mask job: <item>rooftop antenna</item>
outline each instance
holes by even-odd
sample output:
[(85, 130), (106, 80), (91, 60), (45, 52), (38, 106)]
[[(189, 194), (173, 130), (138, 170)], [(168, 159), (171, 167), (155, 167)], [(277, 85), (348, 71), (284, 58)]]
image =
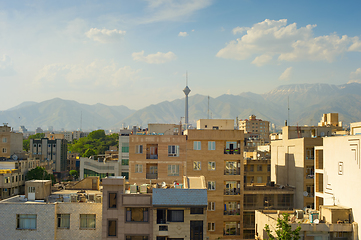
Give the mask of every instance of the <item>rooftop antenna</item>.
[(183, 91), (185, 95), (185, 126), (186, 124), (185, 128), (188, 129), (188, 96), (191, 91), (188, 86), (188, 75), (186, 71), (186, 86), (183, 90)]
[(207, 116), (209, 120), (209, 100), (210, 98), (208, 94), (208, 107)]
[(288, 126), (290, 126), (289, 115), (290, 108), (289, 107), (289, 95), (288, 98), (288, 115), (287, 120)]

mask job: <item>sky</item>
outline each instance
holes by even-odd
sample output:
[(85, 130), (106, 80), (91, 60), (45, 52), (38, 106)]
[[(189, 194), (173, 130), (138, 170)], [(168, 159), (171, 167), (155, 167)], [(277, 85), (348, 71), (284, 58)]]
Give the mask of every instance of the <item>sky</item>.
[(55, 98), (60, 98), (88, 104), (124, 105), (132, 109), (140, 109), (149, 105), (185, 97), (182, 91), (185, 86), (187, 71), (190, 96), (200, 94), (215, 97), (225, 94), (239, 94), (243, 92), (265, 93), (281, 85), (311, 83), (346, 84), (350, 82), (361, 82), (361, 1), (276, 1), (236, 0), (174, 0), (58, 1), (0, 1), (0, 110), (5, 110), (27, 101), (39, 102)]

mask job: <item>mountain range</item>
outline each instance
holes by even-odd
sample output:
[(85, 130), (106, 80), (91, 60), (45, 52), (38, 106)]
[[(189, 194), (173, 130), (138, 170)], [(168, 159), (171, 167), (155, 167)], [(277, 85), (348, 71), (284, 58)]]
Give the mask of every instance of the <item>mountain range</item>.
[[(215, 98), (209, 97), (209, 113), (208, 109), (208, 96), (196, 94), (189, 97), (189, 120), (194, 126), (198, 119), (205, 118), (244, 119), (253, 114), (262, 119), (267, 120), (279, 126), (283, 125), (285, 120), (289, 119), (289, 125), (317, 125), (323, 113), (334, 112), (339, 112), (339, 120), (347, 124), (361, 120), (361, 83), (350, 83), (341, 85), (321, 84), (299, 84), (283, 85), (263, 94), (244, 92), (237, 95), (225, 94)], [(75, 130), (80, 128), (84, 130), (105, 129), (111, 129), (116, 130), (124, 126), (131, 126), (136, 125), (146, 127), (148, 123), (179, 123), (184, 115), (184, 98), (171, 101), (166, 101), (143, 108), (139, 110), (134, 110), (122, 105), (118, 106), (109, 106), (102, 104), (89, 105), (70, 100), (55, 98), (38, 103), (29, 101), (4, 111), (0, 111), (0, 122), (7, 123), (16, 129), (23, 124), (29, 131), (40, 127), (46, 130), (50, 125), (56, 130)]]

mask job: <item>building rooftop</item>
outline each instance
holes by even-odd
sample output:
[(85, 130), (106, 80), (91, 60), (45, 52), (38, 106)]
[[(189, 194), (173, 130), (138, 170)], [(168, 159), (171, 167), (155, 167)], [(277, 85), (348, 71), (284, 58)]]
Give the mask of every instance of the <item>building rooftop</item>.
[(157, 188), (159, 189), (153, 189), (153, 195), (152, 202), (153, 206), (158, 207), (174, 206), (181, 207), (207, 207), (207, 189), (163, 189)]

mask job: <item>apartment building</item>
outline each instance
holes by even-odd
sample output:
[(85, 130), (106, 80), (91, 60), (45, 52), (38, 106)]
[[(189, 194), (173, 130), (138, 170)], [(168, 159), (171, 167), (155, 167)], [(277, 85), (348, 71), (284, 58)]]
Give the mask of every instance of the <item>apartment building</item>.
[(104, 201), (103, 208), (103, 222), (102, 239), (144, 240), (164, 240), (169, 239), (200, 240), (207, 239), (206, 233), (207, 225), (206, 219), (207, 193), (207, 189), (198, 189), (154, 188), (150, 186), (149, 191), (141, 192), (137, 191), (131, 194), (125, 190), (125, 181), (124, 177), (108, 177), (103, 180), (103, 197)]
[(191, 129), (184, 131), (187, 138), (186, 147), (186, 159), (187, 163), (186, 176), (204, 176), (207, 184), (208, 194), (208, 205), (207, 218), (208, 224), (207, 235), (211, 239), (219, 238), (228, 239), (243, 239), (243, 233), (242, 229), (243, 221), (243, 197), (244, 193), (243, 188), (243, 139), (244, 141), (243, 131), (237, 130), (213, 130), (211, 129)]
[(9, 240), (26, 239), (57, 239), (61, 240), (70, 239), (100, 239), (102, 228), (102, 193), (97, 190), (88, 190), (84, 188), (82, 194), (77, 190), (64, 190), (51, 193), (51, 180), (35, 180), (26, 182), (26, 191), (25, 195), (20, 195), (9, 198), (0, 202), (0, 235)]
[(271, 155), (269, 151), (254, 151), (252, 152), (244, 152), (244, 182), (245, 186), (264, 186), (270, 183), (271, 179)]
[(260, 139), (261, 139), (266, 143), (270, 142), (269, 133), (270, 135), (269, 128), (270, 123), (269, 121), (265, 121), (261, 119), (257, 119), (255, 115), (251, 115), (250, 117), (249, 115), (249, 119), (241, 120), (239, 122), (239, 130), (243, 130), (245, 133), (250, 134), (258, 134)]
[[(129, 180), (130, 184), (136, 183), (139, 184), (151, 183), (174, 182), (172, 181), (181, 182), (184, 175), (186, 175), (186, 136), (182, 135), (182, 132), (176, 129), (173, 124), (161, 124), (164, 130), (158, 129), (158, 133), (154, 130), (146, 132), (136, 132), (138, 133), (129, 136)], [(169, 131), (169, 126), (166, 125), (172, 125), (173, 131)]]
[(32, 158), (38, 159), (42, 162), (48, 163), (49, 166), (45, 169), (52, 168), (55, 174), (57, 174), (58, 178), (62, 178), (67, 170), (67, 141), (64, 139), (59, 139), (51, 140), (47, 138), (43, 138), (41, 139), (30, 139), (30, 145), (29, 151), (31, 159)]
[[(355, 240), (359, 239), (357, 235), (357, 228), (358, 224), (352, 220), (350, 221), (352, 213), (352, 209), (332, 206), (321, 206), (320, 211), (315, 211), (305, 212), (302, 210), (290, 211), (270, 210), (256, 211), (255, 221), (256, 225), (256, 240), (269, 239), (264, 229), (266, 224), (269, 225), (272, 235), (276, 236), (275, 232), (278, 218), (282, 218), (282, 214), (285, 213), (291, 215), (288, 222), (291, 226), (292, 231), (299, 226), (301, 227), (300, 234), (300, 239), (315, 239), (325, 240), (330, 239)], [(343, 221), (347, 218), (347, 222)]]
[[(296, 188), (295, 197), (295, 207), (299, 209), (308, 208), (314, 208), (314, 151), (316, 146), (322, 146), (323, 142), (323, 138), (311, 138), (307, 137), (291, 139), (287, 139), (283, 133), (283, 140), (275, 140), (271, 142), (271, 181), (273, 181), (277, 184), (287, 186), (291, 186)], [(289, 127), (285, 128), (289, 130)]]
[(106, 162), (104, 158), (96, 158), (98, 159), (80, 157), (79, 162), (80, 160), (80, 168), (79, 175), (80, 179), (83, 179), (92, 176), (97, 176), (101, 178), (101, 179), (110, 176), (121, 176), (122, 171), (121, 169), (120, 162), (116, 160), (112, 161), (107, 161)]
[[(361, 171), (360, 150), (361, 135), (355, 133), (358, 135), (338, 136), (323, 139), (323, 146), (315, 147), (315, 177), (314, 181), (315, 187), (315, 208), (319, 210), (321, 205), (352, 208), (352, 213), (350, 221), (360, 222), (361, 220), (360, 193), (358, 183), (361, 179), (360, 175)], [(358, 239), (361, 239), (361, 230), (358, 226)], [(354, 124), (352, 126), (358, 128), (361, 124)], [(343, 221), (348, 219), (339, 219)]]
[(121, 174), (119, 175), (124, 176), (128, 181), (129, 177), (129, 135), (131, 135), (132, 131), (133, 130), (127, 129), (121, 129), (119, 133), (119, 152), (118, 159), (120, 163), (120, 168)]
[(18, 154), (22, 152), (23, 146), (23, 137), (22, 133), (16, 133), (12, 131), (11, 127), (6, 124), (2, 125), (4, 126), (0, 126), (0, 157), (6, 158), (10, 158), (13, 154)]
[(67, 155), (67, 171), (74, 170), (78, 171), (79, 173), (80, 167), (80, 154), (78, 153), (72, 153), (68, 152)]
[(233, 119), (201, 119), (197, 121), (197, 129), (210, 130), (234, 130), (235, 128)]

